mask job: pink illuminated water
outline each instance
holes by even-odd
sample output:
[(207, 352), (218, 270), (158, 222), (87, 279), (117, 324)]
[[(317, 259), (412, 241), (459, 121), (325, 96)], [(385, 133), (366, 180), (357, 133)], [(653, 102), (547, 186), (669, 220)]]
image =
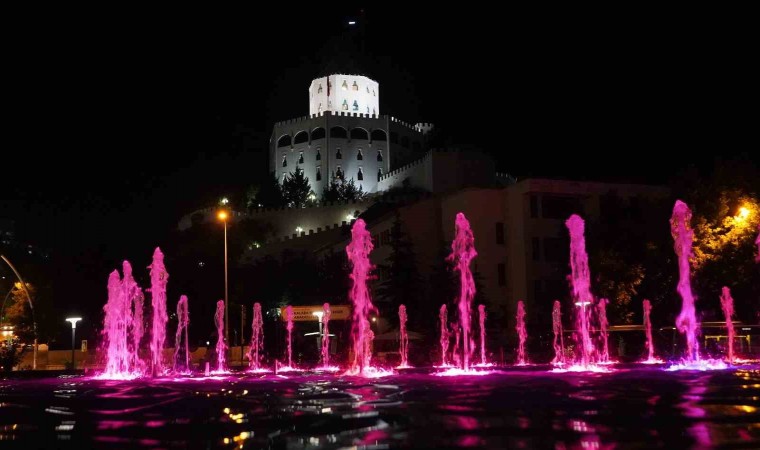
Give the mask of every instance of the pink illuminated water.
[(607, 363), (610, 361), (608, 343), (608, 323), (606, 311), (606, 306), (608, 303), (608, 299), (603, 298), (598, 301), (597, 306), (598, 321), (600, 329), (601, 350), (599, 356), (599, 362), (603, 363)]
[(449, 366), (447, 356), (449, 344), (448, 317), (447, 319), (447, 307), (444, 303), (439, 310), (440, 334), (441, 360), (441, 366), (444, 367)]
[(372, 266), (369, 260), (369, 255), (373, 248), (370, 234), (366, 227), (365, 222), (361, 219), (357, 219), (352, 228), (352, 240), (345, 250), (352, 267), (350, 277), (352, 281), (352, 286), (349, 293), (349, 297), (353, 305), (352, 328), (352, 340), (354, 357), (350, 364), (349, 373), (365, 375), (371, 363), (371, 352), (374, 335), (370, 328), (369, 313), (376, 310), (371, 301), (367, 285)]
[(552, 364), (558, 365), (562, 365), (565, 363), (563, 330), (561, 316), (561, 305), (559, 301), (555, 300), (552, 313), (552, 322), (554, 338), (553, 341), (553, 346), (555, 354)]
[(409, 368), (408, 359), (408, 338), (406, 326), (407, 318), (406, 308), (403, 304), (399, 306), (398, 316), (399, 314), (399, 332), (400, 336), (399, 343), (399, 350), (401, 358), (400, 368)]
[[(189, 318), (188, 301), (187, 296), (182, 295), (177, 305), (177, 312), (178, 324), (175, 336), (174, 367), (174, 371), (177, 372), (181, 369), (189, 371), (190, 369), (188, 332)], [(183, 368), (178, 368), (178, 363), (183, 336), (184, 338), (184, 359), (185, 363)]]
[(732, 319), (734, 312), (733, 299), (729, 288), (724, 286), (722, 289), (722, 294), (720, 298), (722, 308), (725, 318), (727, 331), (728, 347), (728, 351), (727, 360), (729, 364), (734, 364), (734, 350), (733, 346), (734, 342), (735, 332)]
[(114, 270), (109, 276), (108, 285), (108, 300), (104, 308), (105, 315), (104, 319), (103, 334), (106, 353), (106, 366), (103, 376), (116, 378), (123, 374), (131, 373), (130, 367), (132, 358), (127, 348), (128, 332), (128, 327), (131, 321), (130, 312), (130, 305), (126, 304), (127, 300), (125, 296), (118, 270)]
[(525, 365), (527, 364), (525, 352), (525, 342), (527, 338), (527, 332), (525, 324), (525, 312), (524, 303), (521, 299), (517, 304), (516, 327), (519, 341), (518, 348), (517, 365)]
[(643, 300), (643, 305), (644, 325), (646, 337), (646, 344), (648, 352), (647, 362), (652, 362), (657, 361), (654, 354), (654, 350), (652, 334), (652, 327), (650, 319), (651, 307), (650, 300)]
[(693, 231), (690, 226), (692, 212), (684, 202), (677, 200), (674, 206), (672, 216), (670, 221), (675, 251), (678, 257), (679, 279), (677, 290), (682, 299), (682, 309), (676, 320), (676, 326), (680, 332), (686, 336), (687, 350), (684, 360), (687, 364), (699, 360), (697, 336), (698, 326), (695, 311), (695, 306), (690, 281), (690, 260), (692, 252)]
[(322, 328), (321, 355), (322, 368), (326, 370), (330, 368), (329, 363), (329, 328), (328, 328), (331, 312), (329, 303), (323, 303)]
[(104, 308), (105, 313), (103, 329), (104, 347), (106, 354), (106, 366), (104, 372), (98, 376), (104, 379), (131, 379), (142, 375), (142, 362), (139, 357), (139, 346), (142, 335), (142, 312), (143, 300), (142, 291), (134, 280), (130, 263), (124, 260), (123, 265), (124, 278), (120, 279), (118, 271), (114, 271), (110, 274), (108, 284), (108, 300)]
[(589, 326), (590, 312), (593, 306), (593, 297), (590, 291), (590, 274), (584, 236), (585, 226), (583, 219), (577, 215), (572, 215), (566, 222), (570, 237), (570, 248), (571, 280), (573, 301), (576, 308), (576, 341), (580, 351), (580, 365), (585, 367), (590, 365), (594, 362), (595, 350), (590, 334)]
[(250, 362), (250, 368), (254, 371), (258, 371), (262, 369), (261, 364), (261, 354), (263, 353), (264, 347), (263, 316), (262, 315), (261, 304), (257, 302), (253, 306), (252, 334), (250, 348), (249, 346), (248, 358)]
[(165, 370), (163, 358), (163, 351), (166, 335), (166, 324), (168, 320), (166, 308), (166, 290), (169, 276), (164, 265), (164, 255), (158, 247), (154, 251), (152, 264), (150, 265), (152, 316), (151, 339), (150, 347), (151, 351), (151, 371), (153, 376), (158, 376), (164, 374)]
[(224, 338), (224, 323), (225, 305), (224, 300), (218, 300), (215, 315), (215, 323), (218, 336), (216, 345), (217, 361), (217, 368), (216, 372), (226, 372), (226, 353), (227, 347)]
[(455, 270), (460, 274), (460, 292), (458, 300), (459, 318), (459, 324), (461, 329), (462, 345), (462, 361), (461, 366), (466, 372), (470, 366), (470, 361), (474, 347), (474, 343), (471, 337), (471, 304), (476, 292), (474, 280), (470, 268), (471, 262), (477, 255), (474, 245), (474, 237), (469, 222), (462, 212), (456, 214), (455, 228), (456, 232), (452, 247), (452, 254), (447, 258), (455, 264)]
[(454, 336), (454, 346), (452, 351), (451, 360), (452, 364), (456, 367), (460, 367), (462, 364), (462, 360), (460, 351), (460, 347), (461, 329), (457, 323), (452, 323), (451, 326), (452, 331), (451, 332)]
[(293, 310), (291, 305), (288, 305), (285, 309), (285, 315), (287, 335), (287, 360), (288, 362), (287, 367), (293, 368), (292, 359), (292, 332), (294, 324), (293, 319)]
[(488, 364), (488, 362), (486, 359), (486, 349), (485, 351), (486, 333), (485, 324), (486, 316), (485, 305), (480, 304), (482, 305), (478, 305), (479, 318), (480, 336), (480, 354), (481, 360), (480, 364), (484, 366)]

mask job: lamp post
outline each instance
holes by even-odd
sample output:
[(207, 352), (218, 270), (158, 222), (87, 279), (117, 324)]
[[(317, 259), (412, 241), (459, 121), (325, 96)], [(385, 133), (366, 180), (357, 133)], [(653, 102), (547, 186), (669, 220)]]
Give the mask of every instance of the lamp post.
[(224, 290), (225, 312), (225, 341), (229, 346), (229, 328), (228, 297), (228, 262), (227, 239), (227, 225), (228, 213), (224, 210), (218, 211), (218, 218), (224, 223)]
[(76, 369), (75, 358), (75, 338), (76, 322), (83, 320), (79, 317), (75, 317), (73, 318), (66, 318), (65, 320), (71, 323), (72, 327), (72, 347), (71, 352), (72, 352), (71, 356), (72, 366), (72, 370)]

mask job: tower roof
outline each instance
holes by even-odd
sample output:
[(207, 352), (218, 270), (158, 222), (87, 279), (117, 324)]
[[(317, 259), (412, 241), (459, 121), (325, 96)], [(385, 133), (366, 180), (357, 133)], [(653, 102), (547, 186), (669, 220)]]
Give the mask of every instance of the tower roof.
[(362, 50), (363, 47), (362, 42), (363, 37), (361, 33), (344, 33), (329, 40), (318, 53), (318, 57), (321, 61), (319, 72), (315, 78), (336, 74), (350, 74), (366, 76), (371, 78), (371, 63)]

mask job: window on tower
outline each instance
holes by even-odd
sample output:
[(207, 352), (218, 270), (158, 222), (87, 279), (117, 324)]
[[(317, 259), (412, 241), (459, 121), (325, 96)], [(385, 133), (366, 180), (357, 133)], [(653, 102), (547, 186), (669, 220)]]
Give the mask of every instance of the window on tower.
[(286, 155), (283, 155), (282, 162), (282, 167), (287, 167), (287, 160)]
[(316, 155), (316, 160), (319, 161), (321, 160), (321, 153), (320, 148), (317, 148)]
[(323, 109), (322, 108), (322, 104), (320, 101), (318, 108), (318, 113), (322, 113)]
[(382, 176), (382, 169), (378, 168), (377, 175), (377, 180), (380, 181)]
[(357, 179), (359, 181), (363, 181), (363, 173), (361, 165), (358, 170)]
[(373, 96), (377, 96), (376, 95), (374, 88), (372, 92)]
[(378, 162), (382, 162), (383, 161), (382, 150), (378, 150), (377, 153), (377, 160)]
[(336, 178), (341, 179), (343, 178), (343, 173), (339, 164), (336, 169)]
[(358, 149), (357, 156), (357, 160), (363, 160), (363, 156), (362, 151), (361, 149)]
[(305, 163), (304, 162), (303, 151), (301, 151), (299, 155), (298, 163), (301, 164)]
[(352, 88), (354, 91), (358, 91), (359, 89), (359, 87), (355, 80), (352, 86)]
[(342, 149), (338, 148), (336, 150), (336, 159), (342, 159), (342, 155), (341, 150)]
[(321, 82), (318, 87), (318, 93), (322, 93), (323, 92), (323, 88), (321, 84)]
[(342, 104), (342, 110), (348, 111), (346, 110), (348, 110), (348, 105), (347, 100), (344, 100)]
[(321, 166), (317, 166), (316, 171), (316, 181), (321, 181)]
[(369, 86), (366, 87), (366, 91), (369, 95), (370, 91)]
[(346, 80), (343, 80), (342, 86), (341, 86), (343, 90), (347, 90), (348, 88), (348, 86)]
[(353, 111), (358, 111), (359, 105), (358, 106), (358, 101), (356, 100), (354, 100), (353, 105)]

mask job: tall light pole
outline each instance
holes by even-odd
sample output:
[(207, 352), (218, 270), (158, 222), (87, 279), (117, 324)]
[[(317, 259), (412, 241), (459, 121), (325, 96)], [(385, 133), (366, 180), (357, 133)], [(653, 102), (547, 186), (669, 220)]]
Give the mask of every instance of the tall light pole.
[(76, 366), (75, 361), (75, 337), (76, 323), (83, 319), (79, 317), (75, 317), (73, 318), (67, 318), (66, 321), (70, 322), (72, 326), (72, 347), (71, 352), (72, 370), (75, 370)]
[(225, 341), (229, 346), (229, 313), (228, 290), (228, 262), (227, 239), (227, 225), (228, 213), (224, 210), (218, 211), (218, 218), (224, 223), (224, 290), (225, 312)]

